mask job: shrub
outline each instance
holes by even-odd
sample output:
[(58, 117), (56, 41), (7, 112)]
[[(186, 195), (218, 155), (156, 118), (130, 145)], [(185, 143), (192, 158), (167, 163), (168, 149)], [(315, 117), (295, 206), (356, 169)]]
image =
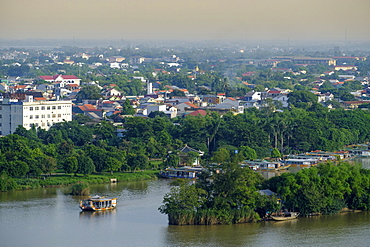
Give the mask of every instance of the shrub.
[(78, 183), (73, 185), (71, 191), (71, 195), (89, 195), (90, 191), (89, 190), (89, 184), (84, 182), (80, 182)]

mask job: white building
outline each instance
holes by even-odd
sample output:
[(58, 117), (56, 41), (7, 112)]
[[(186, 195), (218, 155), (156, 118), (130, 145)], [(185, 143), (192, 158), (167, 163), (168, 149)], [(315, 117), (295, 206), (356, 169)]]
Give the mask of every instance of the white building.
[(72, 101), (48, 101), (44, 99), (39, 100), (35, 100), (32, 95), (25, 95), (25, 99), (4, 98), (0, 103), (0, 135), (6, 135), (14, 133), (17, 127), (20, 125), (29, 130), (33, 125), (37, 128), (41, 128), (47, 130), (55, 123), (66, 121), (72, 121)]
[(39, 76), (38, 78), (39, 80), (43, 80), (47, 82), (51, 82), (54, 83), (58, 82), (62, 85), (75, 84), (80, 85), (81, 79), (76, 76), (72, 75), (55, 75), (53, 76)]

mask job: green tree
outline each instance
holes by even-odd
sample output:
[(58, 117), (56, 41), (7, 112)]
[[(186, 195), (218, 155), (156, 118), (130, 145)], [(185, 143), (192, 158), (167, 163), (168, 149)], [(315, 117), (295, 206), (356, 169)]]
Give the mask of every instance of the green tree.
[(271, 158), (281, 158), (282, 156), (280, 152), (277, 148), (273, 148), (271, 151)]
[(77, 157), (78, 163), (78, 167), (77, 172), (85, 175), (92, 174), (94, 171), (95, 173), (95, 166), (93, 160), (89, 157), (82, 154)]
[(133, 153), (129, 153), (127, 157), (127, 163), (130, 168), (135, 172), (138, 169), (145, 169), (148, 165), (149, 163), (148, 158), (145, 154), (139, 153), (137, 154)]
[(108, 157), (106, 161), (106, 169), (110, 171), (112, 175), (114, 171), (120, 171), (118, 170), (122, 167), (122, 163), (119, 160), (112, 157)]
[(88, 86), (83, 87), (77, 94), (76, 97), (77, 102), (82, 102), (82, 100), (89, 99), (93, 100), (97, 100), (103, 97), (101, 96), (100, 92), (100, 89), (96, 86), (92, 85)]
[(242, 159), (250, 160), (254, 160), (257, 159), (257, 154), (255, 150), (247, 146), (241, 146), (239, 149), (239, 153), (242, 157)]
[(122, 106), (122, 114), (125, 115), (133, 115), (135, 114), (135, 110), (131, 104), (130, 100), (128, 99), (126, 99)]
[(318, 99), (316, 95), (308, 91), (300, 91), (296, 90), (288, 94), (288, 103), (295, 107), (301, 108), (305, 108), (306, 109), (314, 104), (316, 104), (318, 103)]
[(69, 174), (72, 173), (76, 173), (78, 169), (78, 161), (76, 157), (74, 156), (69, 156), (71, 157), (66, 157), (62, 162), (64, 171)]

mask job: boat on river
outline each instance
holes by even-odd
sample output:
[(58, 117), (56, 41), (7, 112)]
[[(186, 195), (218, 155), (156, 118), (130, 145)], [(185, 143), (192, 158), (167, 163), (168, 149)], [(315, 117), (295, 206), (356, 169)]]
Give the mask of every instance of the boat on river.
[(201, 167), (192, 167), (184, 166), (186, 167), (168, 168), (167, 168), (163, 171), (161, 171), (160, 175), (164, 178), (181, 178), (196, 179), (198, 176), (203, 170), (203, 168)]
[(299, 213), (297, 212), (284, 212), (282, 213), (276, 214), (272, 214), (271, 213), (270, 218), (276, 221), (283, 221), (295, 219), (299, 216)]
[(80, 208), (84, 211), (103, 211), (110, 210), (116, 208), (117, 200), (117, 198), (107, 198), (96, 195), (87, 199), (80, 200)]

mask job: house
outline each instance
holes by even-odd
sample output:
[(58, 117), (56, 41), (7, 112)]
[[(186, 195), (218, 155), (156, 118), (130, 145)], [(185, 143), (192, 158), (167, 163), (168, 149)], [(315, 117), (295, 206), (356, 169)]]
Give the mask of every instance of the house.
[(222, 102), (222, 103), (214, 105), (215, 106), (211, 107), (217, 110), (227, 110), (238, 113), (243, 113), (244, 111), (244, 106), (239, 104), (239, 101), (231, 97), (227, 98)]
[(119, 69), (121, 68), (120, 63), (118, 62), (110, 62), (109, 64), (110, 68)]
[(262, 100), (262, 93), (260, 92), (250, 91), (252, 92), (248, 92), (245, 96), (245, 100), (248, 101), (258, 101)]
[(334, 99), (334, 95), (332, 93), (328, 92), (323, 94), (318, 93), (320, 94), (317, 94), (318, 98), (318, 103), (324, 103), (322, 102), (332, 101)]
[(69, 64), (70, 65), (74, 64), (74, 61), (72, 60), (63, 60), (64, 65), (65, 64)]
[(342, 102), (345, 107), (350, 109), (354, 109), (358, 108), (359, 105), (364, 104), (369, 104), (370, 102), (370, 101), (345, 101), (343, 102)]
[(201, 110), (197, 110), (187, 114), (184, 116), (206, 116), (207, 114), (208, 113), (204, 110), (200, 109)]
[(353, 65), (336, 65), (338, 66), (334, 66), (335, 71), (344, 70), (344, 71), (351, 70), (357, 70), (357, 66)]
[(287, 107), (289, 106), (288, 99), (289, 99), (288, 94), (279, 94), (271, 97), (273, 101), (280, 102), (281, 102), (281, 106), (283, 107)]
[(17, 92), (23, 92), (30, 91), (35, 89), (35, 86), (31, 85), (33, 86), (29, 85), (17, 85), (13, 87), (14, 91)]
[[(179, 150), (178, 155), (180, 157), (179, 166), (188, 166), (186, 165), (195, 166), (199, 166), (200, 164), (200, 157), (204, 155), (204, 152), (192, 148), (186, 145), (181, 149)], [(191, 157), (190, 152), (191, 152), (197, 155), (197, 157)], [(192, 159), (194, 160), (191, 160)]]
[(140, 56), (135, 56), (131, 58), (130, 61), (131, 64), (140, 64), (144, 62), (145, 60), (145, 58)]
[(90, 119), (94, 119), (98, 120), (102, 119), (105, 115), (105, 112), (96, 108), (96, 107), (90, 104), (85, 104), (81, 105), (73, 105), (72, 110), (72, 111), (74, 115), (78, 114), (82, 114), (86, 116), (90, 117)]
[(60, 82), (61, 87), (64, 87), (65, 84), (75, 84), (80, 85), (81, 79), (76, 76), (72, 75), (56, 75), (52, 76), (40, 76), (36, 79), (39, 80), (43, 80), (47, 82), (53, 83)]
[(107, 97), (114, 96), (121, 96), (122, 93), (114, 88), (108, 88), (107, 90), (106, 88), (105, 95), (105, 96), (109, 96)]
[(184, 112), (189, 110), (193, 110), (199, 108), (198, 106), (189, 102), (182, 102), (184, 103), (180, 103), (176, 105), (176, 107), (178, 110), (179, 111)]
[(125, 60), (125, 57), (119, 56), (112, 56), (108, 58), (107, 61), (109, 61), (111, 63), (116, 62), (120, 63)]
[(222, 101), (223, 101), (225, 97), (224, 96), (214, 95), (205, 95), (203, 96), (202, 97), (202, 102), (207, 103), (209, 105), (222, 103)]

